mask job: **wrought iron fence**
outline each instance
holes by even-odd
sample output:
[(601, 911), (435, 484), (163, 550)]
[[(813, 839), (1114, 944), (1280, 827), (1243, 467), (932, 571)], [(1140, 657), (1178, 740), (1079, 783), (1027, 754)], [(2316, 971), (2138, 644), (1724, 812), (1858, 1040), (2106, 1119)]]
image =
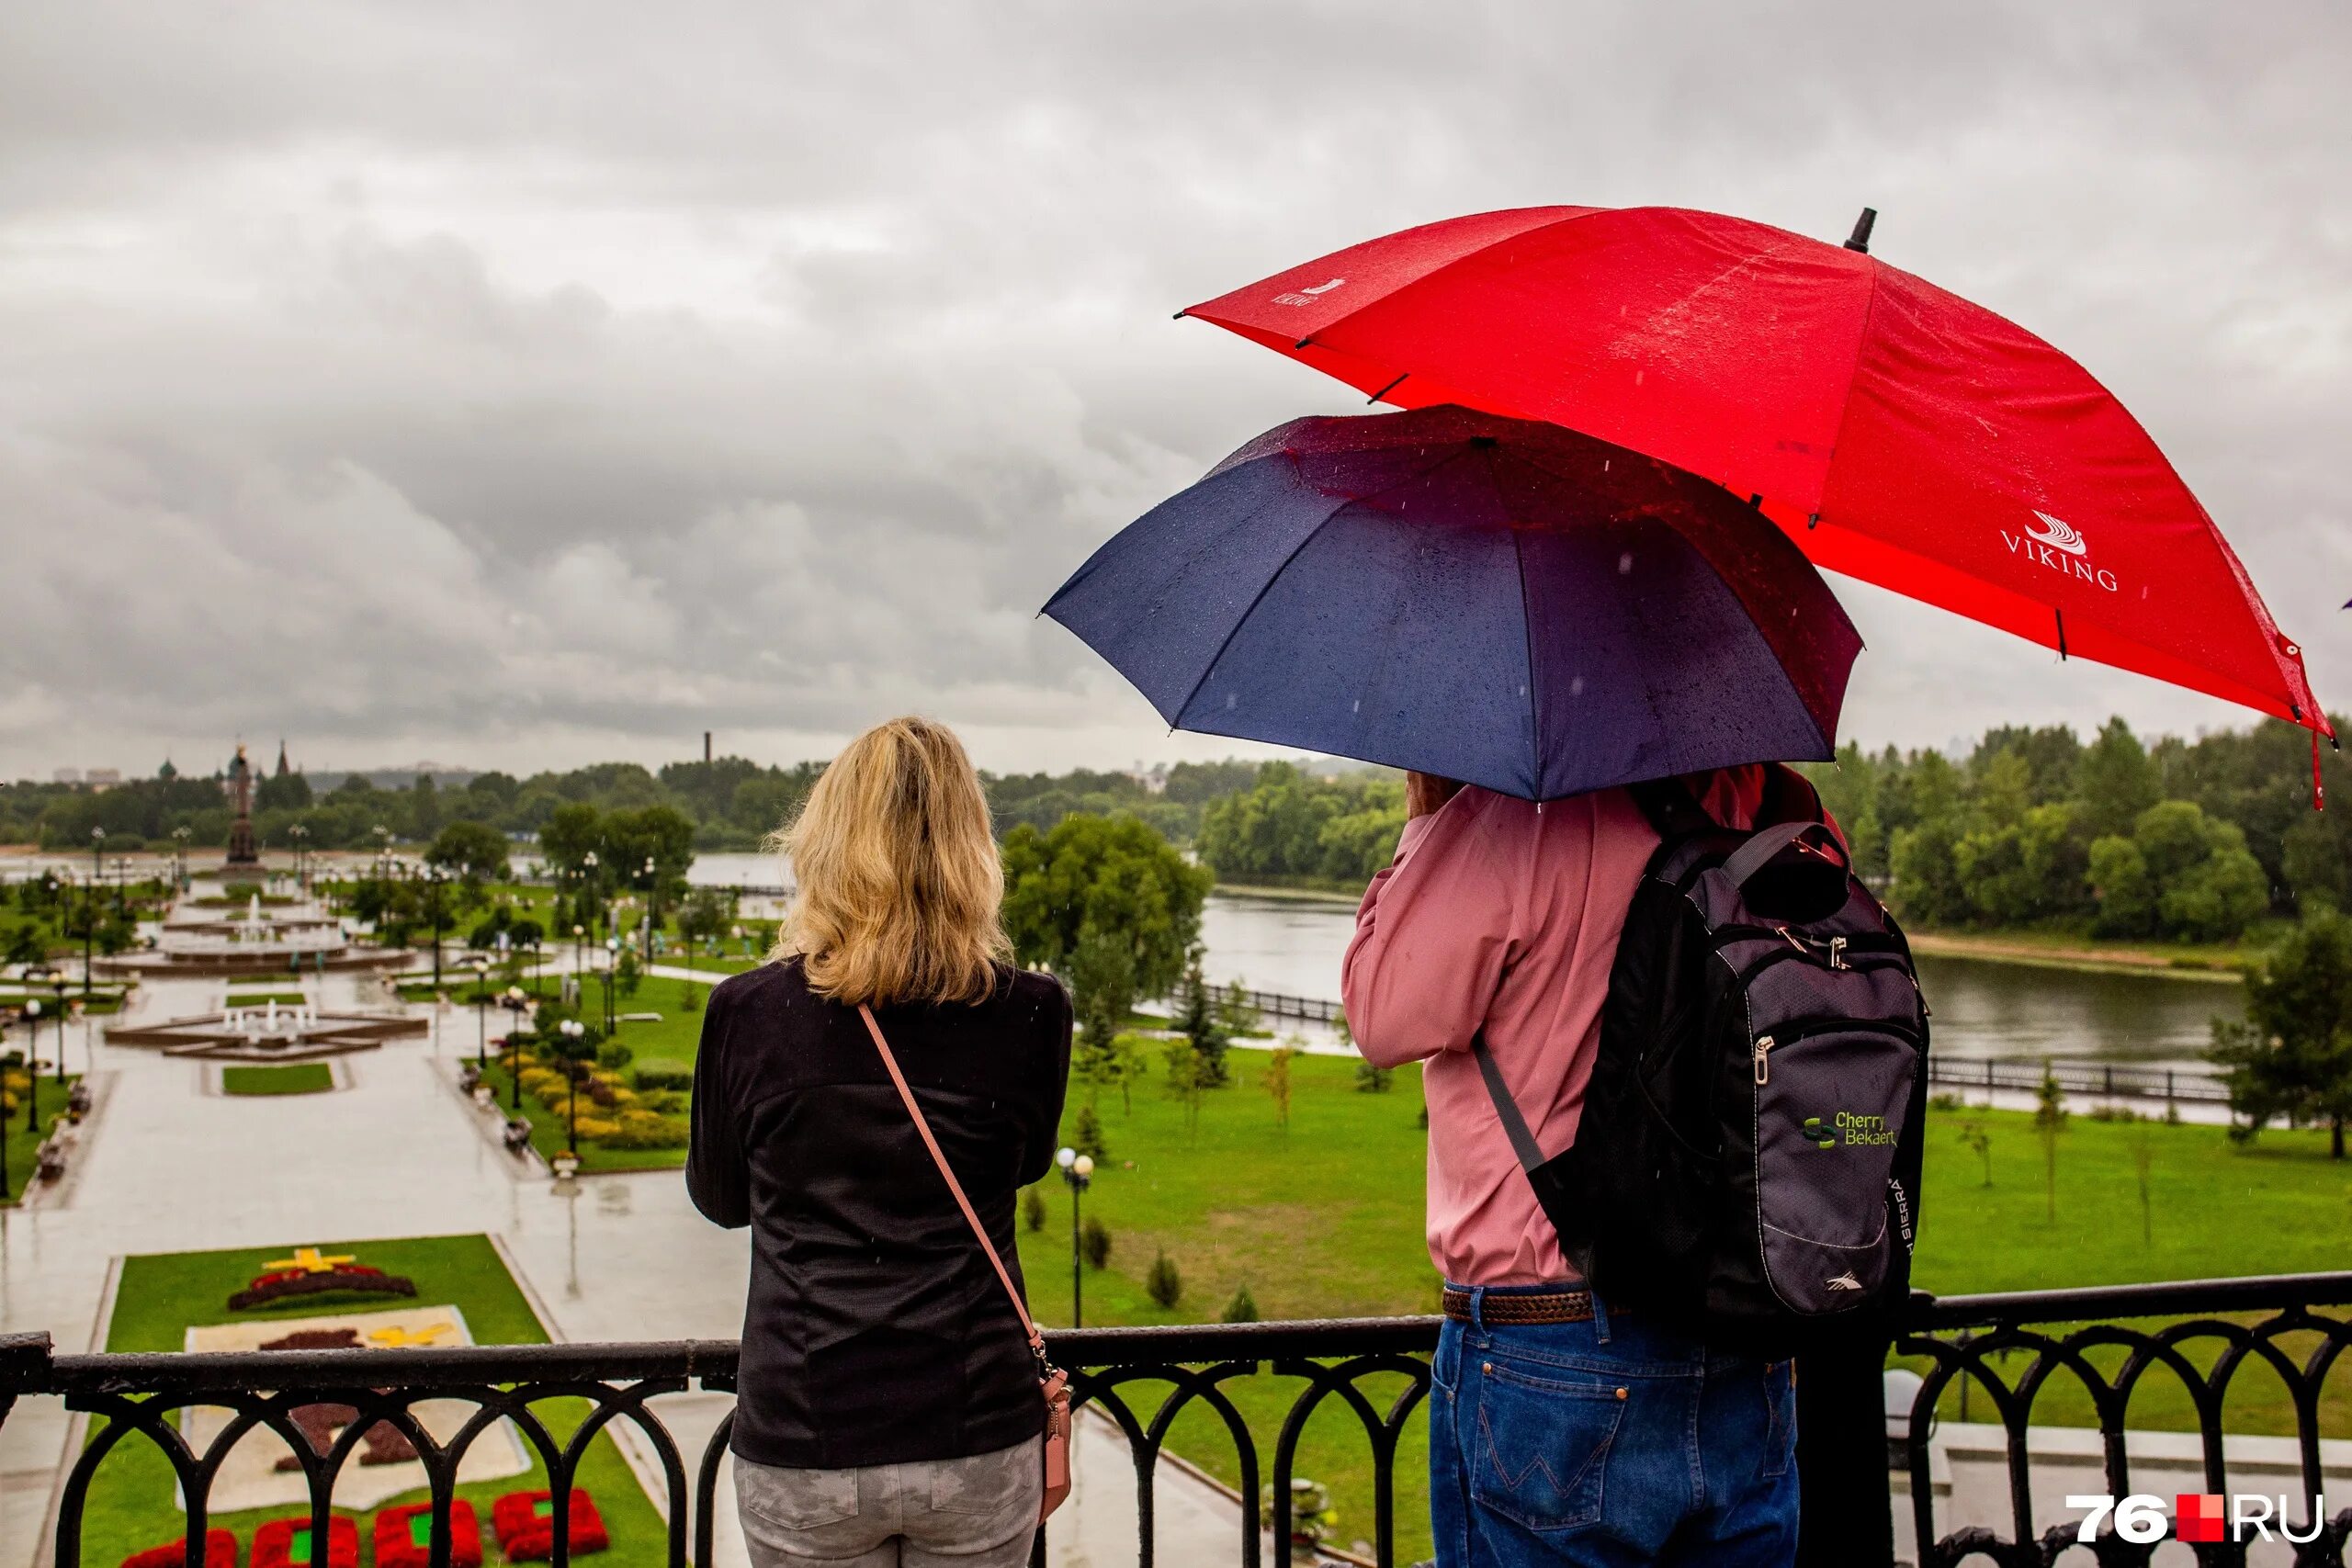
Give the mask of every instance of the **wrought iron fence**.
[[(738, 1358), (734, 1341), (171, 1354), (56, 1355), (40, 1335), (0, 1338), (0, 1421), (20, 1396), (57, 1396), (92, 1420), (57, 1494), (55, 1560), (60, 1568), (82, 1563), (83, 1522), (93, 1477), (110, 1453), (133, 1436), (153, 1444), (170, 1463), (185, 1506), (188, 1568), (200, 1568), (211, 1484), (232, 1445), (259, 1427), (285, 1439), (307, 1483), (312, 1540), (327, 1540), (334, 1479), (374, 1426), (387, 1423), (413, 1445), (426, 1474), (432, 1514), (431, 1568), (448, 1568), (458, 1469), (471, 1443), (504, 1419), (544, 1464), (554, 1502), (551, 1568), (567, 1568), (573, 1476), (593, 1438), (617, 1422), (636, 1427), (661, 1473), (669, 1564), (713, 1562), (715, 1495), (732, 1422), (723, 1420), (691, 1464), (649, 1400), (694, 1388), (731, 1393)], [(2352, 1303), (2352, 1272), (1912, 1301), (1896, 1337), (1896, 1350), (1930, 1362), (1917, 1401), (1895, 1424), (1909, 1480), (1917, 1561), (1928, 1568), (1986, 1560), (1999, 1568), (2045, 1568), (2074, 1540), (2064, 1526), (2036, 1535), (2028, 1423), (2053, 1379), (2078, 1379), (2098, 1414), (2108, 1489), (2120, 1497), (2132, 1489), (2122, 1425), (2132, 1393), (2154, 1374), (2178, 1380), (2196, 1409), (2207, 1490), (2227, 1492), (2221, 1417), (2229, 1390), (2249, 1367), (2277, 1374), (2294, 1410), (2304, 1496), (2321, 1495), (2321, 1390), (2352, 1339), (2352, 1318), (2318, 1311)], [(1363, 1429), (1374, 1487), (1374, 1549), (1381, 1565), (1396, 1562), (1396, 1450), (1426, 1398), (1438, 1318), (1393, 1318), (1068, 1331), (1049, 1337), (1055, 1359), (1072, 1371), (1075, 1395), (1119, 1427), (1134, 1458), (1141, 1565), (1155, 1561), (1154, 1481), (1173, 1422), (1195, 1404), (1216, 1416), (1230, 1440), (1238, 1496), (1238, 1560), (1252, 1568), (1290, 1532), (1290, 1483), (1309, 1416), (1336, 1401)], [(1962, 1375), (1982, 1384), (2007, 1435), (2010, 1521), (2007, 1534), (1980, 1526), (1939, 1532), (1929, 1465), (1931, 1431), (1939, 1402)], [(1225, 1386), (1263, 1370), (1303, 1382), (1267, 1451)], [(2297, 1520), (2298, 1563), (2343, 1568), (2352, 1507), (2327, 1520)], [(413, 1408), (428, 1398), (470, 1404), (473, 1413), (447, 1441), (435, 1441)], [(229, 1420), (198, 1452), (173, 1417), (193, 1404), (225, 1408)], [(2154, 1549), (2107, 1536), (2093, 1548), (2100, 1568), (2146, 1564)], [(331, 1440), (315, 1441), (296, 1413), (325, 1403), (348, 1407)], [(539, 1406), (551, 1400), (585, 1400), (587, 1416), (560, 1440)], [(2204, 1568), (2242, 1565), (2243, 1549), (2228, 1543), (2196, 1548)], [(2315, 1336), (2299, 1357), (2280, 1342)], [(1271, 1508), (1258, 1506), (1261, 1480), (1271, 1483)], [(1377, 1400), (1363, 1385), (1396, 1388)]]

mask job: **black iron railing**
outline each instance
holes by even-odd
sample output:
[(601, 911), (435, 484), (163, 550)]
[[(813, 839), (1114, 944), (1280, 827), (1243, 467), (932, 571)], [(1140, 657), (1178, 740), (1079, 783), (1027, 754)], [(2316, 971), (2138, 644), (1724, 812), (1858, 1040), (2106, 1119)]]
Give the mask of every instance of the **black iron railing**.
[[(2049, 1064), (2049, 1073), (2067, 1094), (2157, 1099), (2168, 1101), (2228, 1104), (2230, 1097), (2227, 1086), (2215, 1075), (2199, 1071), (2093, 1062), (2074, 1061)], [(2042, 1084), (2045, 1064), (2040, 1060), (2027, 1061), (1930, 1056), (1929, 1081), (1934, 1086), (2035, 1092)]]
[[(555, 1504), (551, 1568), (567, 1568), (571, 1482), (591, 1440), (618, 1421), (637, 1427), (662, 1475), (670, 1564), (713, 1562), (713, 1501), (732, 1420), (722, 1421), (691, 1463), (648, 1400), (696, 1388), (731, 1393), (738, 1357), (734, 1341), (137, 1355), (54, 1356), (45, 1335), (0, 1338), (0, 1421), (17, 1397), (54, 1396), (92, 1417), (85, 1443), (72, 1458), (55, 1505), (57, 1565), (78, 1568), (91, 1481), (110, 1452), (133, 1436), (153, 1444), (168, 1461), (185, 1503), (189, 1568), (199, 1568), (211, 1482), (232, 1444), (259, 1426), (284, 1438), (309, 1485), (312, 1540), (326, 1540), (334, 1481), (373, 1426), (387, 1422), (413, 1445), (427, 1479), (435, 1522), (431, 1568), (448, 1568), (448, 1513), (467, 1448), (503, 1418), (541, 1461)], [(1908, 1471), (1917, 1561), (1928, 1568), (1986, 1560), (2000, 1568), (2044, 1568), (2073, 1540), (2072, 1526), (2036, 1533), (2028, 1431), (2038, 1401), (2056, 1379), (2074, 1378), (2088, 1393), (2103, 1438), (2107, 1489), (2120, 1497), (2132, 1491), (2123, 1420), (2133, 1393), (2154, 1376), (2177, 1380), (2195, 1406), (2207, 1491), (2227, 1493), (2222, 1412), (2233, 1383), (2251, 1366), (2280, 1379), (2295, 1416), (2304, 1497), (2324, 1494), (2320, 1441), (2322, 1387), (2352, 1340), (2352, 1318), (2318, 1310), (2352, 1303), (2352, 1273), (1937, 1299), (1919, 1295), (1907, 1310), (1894, 1348), (1930, 1364), (1896, 1446)], [(1427, 1397), (1435, 1317), (1072, 1331), (1050, 1336), (1055, 1359), (1073, 1371), (1077, 1400), (1105, 1414), (1126, 1437), (1135, 1465), (1141, 1565), (1154, 1562), (1153, 1483), (1171, 1425), (1195, 1403), (1217, 1416), (1233, 1445), (1240, 1520), (1238, 1560), (1252, 1568), (1290, 1532), (1290, 1481), (1307, 1419), (1329, 1401), (1344, 1405), (1363, 1427), (1374, 1483), (1374, 1548), (1380, 1564), (1396, 1562), (1396, 1488), (1425, 1483), (1395, 1472), (1399, 1439)], [(1930, 1433), (1939, 1403), (1961, 1376), (1979, 1383), (2007, 1438), (2009, 1529), (1939, 1531), (1929, 1464)], [(1303, 1381), (1267, 1453), (1224, 1385), (1263, 1371)], [(2293, 1520), (2294, 1534), (2319, 1533), (2294, 1561), (2342, 1568), (2352, 1507), (2326, 1521)], [(469, 1403), (473, 1414), (447, 1441), (435, 1441), (412, 1409), (426, 1399)], [(199, 1452), (174, 1418), (190, 1405), (221, 1406), (230, 1419)], [(295, 1413), (324, 1403), (350, 1407), (332, 1442), (316, 1447)], [(2147, 1563), (2154, 1549), (2109, 1538), (2094, 1548), (2100, 1568)], [(587, 1416), (559, 1439), (541, 1405), (585, 1400)], [(2228, 1543), (2196, 1548), (2204, 1568), (2242, 1565), (2243, 1550)], [(1140, 1386), (1159, 1391), (1148, 1413), (1127, 1399)], [(1362, 1384), (1403, 1385), (1377, 1402)], [(1271, 1483), (1272, 1509), (1258, 1508), (1261, 1480)], [(2281, 1341), (2305, 1335), (2312, 1342), (2290, 1355)], [(1883, 1474), (1861, 1489), (1887, 1495)]]

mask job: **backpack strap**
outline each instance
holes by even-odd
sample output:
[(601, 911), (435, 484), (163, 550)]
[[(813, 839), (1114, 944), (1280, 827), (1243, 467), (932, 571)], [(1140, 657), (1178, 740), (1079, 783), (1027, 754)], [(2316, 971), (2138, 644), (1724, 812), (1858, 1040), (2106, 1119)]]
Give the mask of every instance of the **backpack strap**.
[(1668, 843), (1721, 827), (1677, 776), (1636, 782), (1627, 786), (1628, 792), (1660, 839)]
[(1470, 1048), (1489, 1096), (1522, 1169), (1531, 1172), (1545, 1163), (1545, 1157), (1511, 1096), (1480, 1030), (1473, 1038)]

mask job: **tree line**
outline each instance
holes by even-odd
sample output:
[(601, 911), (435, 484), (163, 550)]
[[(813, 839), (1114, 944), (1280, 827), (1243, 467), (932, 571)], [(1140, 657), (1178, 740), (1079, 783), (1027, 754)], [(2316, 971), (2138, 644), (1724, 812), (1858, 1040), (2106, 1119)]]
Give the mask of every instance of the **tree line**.
[[(2043, 927), (2111, 937), (2226, 942), (2269, 918), (2290, 918), (2312, 907), (2344, 908), (2352, 890), (2352, 835), (2340, 812), (2313, 810), (2310, 734), (2282, 722), (2144, 744), (2121, 718), (2110, 719), (2086, 743), (2068, 727), (1994, 728), (1959, 761), (1934, 750), (1868, 753), (1849, 743), (1834, 763), (1806, 769), (1849, 837), (1860, 869), (1912, 924), (1931, 927)], [(2330, 783), (2342, 785), (2343, 765), (2330, 754), (2324, 764)]]

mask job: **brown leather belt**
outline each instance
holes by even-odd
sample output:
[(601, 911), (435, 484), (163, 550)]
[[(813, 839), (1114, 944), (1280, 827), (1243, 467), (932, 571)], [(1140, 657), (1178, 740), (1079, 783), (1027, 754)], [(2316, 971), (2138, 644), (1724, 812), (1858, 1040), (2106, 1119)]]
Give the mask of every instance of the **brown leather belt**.
[[(1490, 1325), (1543, 1325), (1589, 1322), (1595, 1316), (1591, 1293), (1584, 1289), (1539, 1292), (1488, 1292), (1474, 1319)], [(1443, 1291), (1442, 1307), (1445, 1317), (1458, 1321), (1474, 1321), (1473, 1304), (1475, 1293), (1470, 1290), (1448, 1284)], [(1611, 1307), (1611, 1315), (1617, 1316), (1622, 1309)]]

